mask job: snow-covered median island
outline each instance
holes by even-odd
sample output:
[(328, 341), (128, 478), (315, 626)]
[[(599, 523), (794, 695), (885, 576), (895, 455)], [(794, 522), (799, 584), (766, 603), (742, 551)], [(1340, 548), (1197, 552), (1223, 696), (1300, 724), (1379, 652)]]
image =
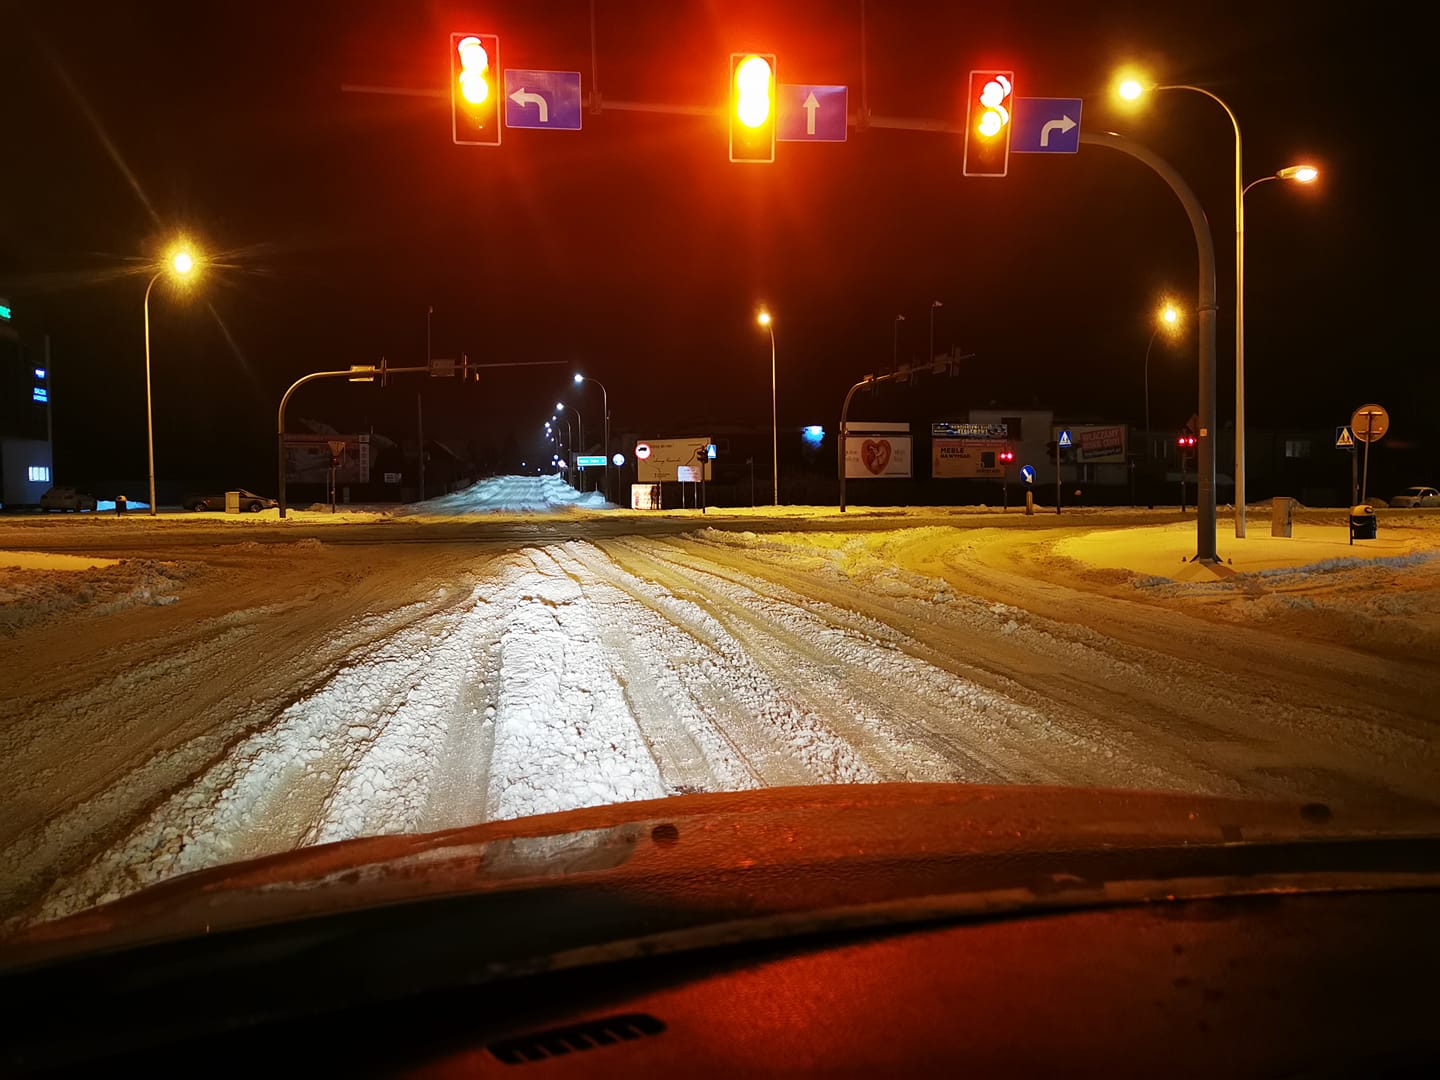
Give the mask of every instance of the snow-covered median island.
[(480, 481), (461, 491), (417, 503), (406, 513), (433, 516), (450, 516), (489, 513), (540, 513), (585, 510), (605, 510), (614, 508), (599, 491), (579, 492), (560, 476), (499, 476)]

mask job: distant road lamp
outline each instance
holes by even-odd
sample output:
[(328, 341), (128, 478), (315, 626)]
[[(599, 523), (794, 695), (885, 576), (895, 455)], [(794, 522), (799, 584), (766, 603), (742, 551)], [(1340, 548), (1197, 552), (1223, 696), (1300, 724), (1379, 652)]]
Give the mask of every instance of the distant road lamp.
[(892, 372), (898, 370), (898, 343), (899, 323), (906, 321), (906, 317), (902, 314), (896, 314), (893, 321), (892, 346)]
[(772, 317), (768, 310), (762, 309), (757, 316), (757, 323), (768, 331), (772, 347), (772, 469), (773, 505), (778, 506), (778, 419), (776, 385), (776, 351)]
[(1149, 458), (1150, 434), (1150, 403), (1148, 379), (1148, 364), (1150, 353), (1157, 336), (1163, 331), (1172, 332), (1178, 328), (1180, 320), (1180, 313), (1172, 304), (1166, 303), (1157, 315), (1156, 324), (1148, 343), (1145, 355), (1144, 374), (1145, 409), (1144, 413), (1146, 438), (1147, 456)]
[(935, 310), (943, 306), (939, 300), (934, 300), (930, 307), (929, 330), (929, 354), (926, 359), (926, 363), (930, 363), (934, 361), (935, 356), (934, 347), (934, 324)]
[(152, 382), (151, 373), (150, 329), (148, 306), (151, 291), (158, 280), (168, 275), (179, 284), (187, 283), (196, 269), (196, 260), (189, 250), (183, 245), (172, 252), (152, 277), (145, 292), (142, 308), (143, 313), (146, 386), (147, 442), (149, 497), (149, 514), (154, 517), (157, 513), (153, 444)]
[(573, 380), (576, 386), (580, 386), (588, 381), (600, 387), (602, 391), (603, 423), (603, 438), (602, 453), (606, 460), (604, 469), (605, 485), (605, 496), (609, 498), (609, 487), (608, 478), (610, 471), (610, 411), (608, 405), (608, 392), (603, 383), (592, 377), (588, 377), (580, 373), (575, 373)]
[[(555, 405), (557, 413), (563, 413), (567, 418), (573, 415), (575, 420), (575, 432), (578, 439), (578, 443), (575, 448), (577, 453), (585, 453), (586, 449), (583, 433), (583, 419), (579, 409), (572, 409), (569, 413), (565, 413), (565, 404), (558, 400)], [(577, 469), (575, 482), (578, 490), (578, 484), (581, 477)]]

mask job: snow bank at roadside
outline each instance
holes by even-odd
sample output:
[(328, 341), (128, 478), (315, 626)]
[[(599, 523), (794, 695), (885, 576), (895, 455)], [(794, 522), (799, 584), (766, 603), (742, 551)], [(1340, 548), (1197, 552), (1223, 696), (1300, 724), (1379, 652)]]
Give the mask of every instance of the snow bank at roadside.
[(195, 572), (195, 568), (153, 560), (124, 560), (115, 564), (83, 569), (0, 568), (0, 635), (13, 634), (24, 628), (74, 612), (105, 614), (129, 607), (144, 605), (158, 606), (174, 603), (186, 579)]
[(456, 515), (486, 513), (533, 513), (578, 510), (602, 510), (615, 508), (598, 492), (579, 492), (557, 475), (535, 477), (525, 476), (501, 476), (480, 481), (461, 491), (421, 502), (411, 507), (409, 513), (429, 515)]

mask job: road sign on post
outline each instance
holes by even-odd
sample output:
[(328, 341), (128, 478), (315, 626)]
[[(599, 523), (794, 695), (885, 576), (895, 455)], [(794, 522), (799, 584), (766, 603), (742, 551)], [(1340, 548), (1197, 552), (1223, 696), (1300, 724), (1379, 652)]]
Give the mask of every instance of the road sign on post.
[(1349, 450), (1353, 452), (1355, 448), (1355, 439), (1351, 429), (1347, 426), (1341, 426), (1336, 428), (1336, 435), (1335, 448)]
[(778, 89), (778, 141), (827, 141), (844, 142), (847, 137), (847, 114), (848, 88), (844, 86), (830, 86), (781, 84)]
[(577, 72), (507, 69), (504, 73), (505, 103), (505, 123), (506, 127), (554, 130), (581, 130), (583, 113), (581, 74)]
[(1360, 502), (1364, 503), (1368, 490), (1368, 461), (1371, 443), (1378, 441), (1387, 433), (1390, 420), (1388, 413), (1383, 407), (1376, 404), (1367, 404), (1354, 411), (1351, 421), (1351, 427), (1355, 437), (1365, 442), (1366, 446), (1360, 488)]
[(1014, 153), (1077, 153), (1079, 144), (1082, 99), (1056, 98), (1014, 98), (1014, 116), (1010, 150)]

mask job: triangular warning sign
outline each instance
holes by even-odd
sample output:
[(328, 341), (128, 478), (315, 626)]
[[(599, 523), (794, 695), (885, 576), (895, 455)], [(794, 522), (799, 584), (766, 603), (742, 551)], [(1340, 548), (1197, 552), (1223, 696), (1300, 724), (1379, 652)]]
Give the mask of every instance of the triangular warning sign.
[(1335, 446), (1338, 448), (1353, 448), (1355, 444), (1353, 436), (1349, 427), (1343, 427), (1338, 430)]
[(1070, 448), (1072, 445), (1071, 433), (1067, 430), (1061, 432), (1059, 437), (1058, 444), (1059, 448)]

